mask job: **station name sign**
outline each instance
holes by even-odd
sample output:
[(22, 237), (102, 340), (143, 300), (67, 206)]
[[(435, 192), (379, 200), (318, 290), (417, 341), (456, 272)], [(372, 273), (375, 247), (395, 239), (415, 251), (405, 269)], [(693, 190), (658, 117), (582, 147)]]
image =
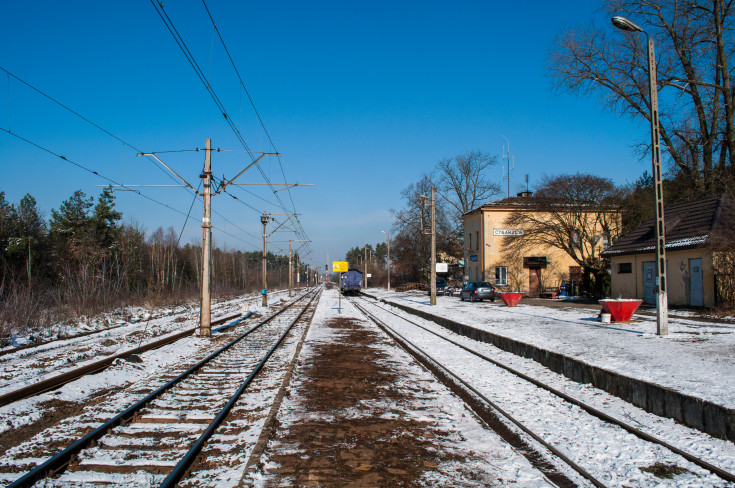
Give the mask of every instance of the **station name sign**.
[(493, 229), (493, 235), (496, 236), (519, 236), (524, 235), (524, 229)]

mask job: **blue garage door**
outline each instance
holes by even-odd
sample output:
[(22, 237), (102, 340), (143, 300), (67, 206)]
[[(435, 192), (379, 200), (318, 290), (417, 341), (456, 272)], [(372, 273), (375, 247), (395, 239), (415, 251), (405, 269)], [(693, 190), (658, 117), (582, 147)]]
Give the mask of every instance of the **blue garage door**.
[(656, 300), (655, 294), (656, 278), (656, 261), (651, 261), (649, 262), (644, 262), (643, 265), (644, 302), (648, 304), (655, 304)]
[(703, 306), (703, 284), (702, 261), (699, 257), (695, 259), (689, 259), (690, 281), (690, 306)]

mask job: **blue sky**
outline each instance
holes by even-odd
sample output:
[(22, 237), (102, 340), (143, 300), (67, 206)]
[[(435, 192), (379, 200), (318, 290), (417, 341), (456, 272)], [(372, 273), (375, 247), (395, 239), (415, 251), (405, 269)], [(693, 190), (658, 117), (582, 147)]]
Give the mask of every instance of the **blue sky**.
[[(505, 186), (500, 158), (505, 137), (509, 138), (516, 165), (511, 175), (511, 194), (523, 189), (527, 173), (532, 187), (542, 176), (587, 171), (623, 184), (636, 180), (650, 165), (633, 152), (634, 143), (647, 137), (646, 125), (605, 112), (594, 99), (555, 93), (547, 71), (548, 55), (556, 35), (568, 26), (610, 23), (591, 0), (504, 2), (233, 2), (210, 0), (206, 2), (282, 159), (287, 181), (317, 185), (278, 193), (289, 206), (292, 198), (312, 247), (311, 262), (316, 265), (342, 257), (351, 246), (380, 242), (392, 223), (390, 208), (401, 208), (400, 191), (432, 168), (438, 160), (476, 149), (498, 155), (499, 163), (490, 175)], [(201, 148), (208, 136), (216, 149), (243, 149), (148, 0), (92, 2), (3, 2), (0, 66), (67, 105), (130, 144), (146, 152)], [(173, 184), (172, 180), (133, 150), (57, 106), (0, 71), (0, 126), (115, 180), (129, 184)], [(217, 38), (201, 1), (164, 2), (165, 9), (252, 151), (272, 150)], [(5, 133), (0, 131), (1, 189), (13, 203), (29, 192), (47, 214), (77, 189), (96, 195), (105, 181)], [(272, 192), (256, 186), (232, 191), (241, 201), (220, 194), (213, 201), (216, 245), (253, 251), (261, 246), (259, 212), (279, 212)], [(119, 209), (149, 231), (170, 225), (180, 232), (185, 216), (128, 191), (116, 192)], [(196, 186), (203, 162), (203, 152), (162, 153), (160, 157)], [(212, 156), (214, 174), (232, 177), (249, 161), (244, 153), (220, 152)], [(180, 188), (141, 190), (182, 213), (188, 212), (192, 197)], [(201, 240), (201, 207), (196, 204), (184, 234), (184, 241)], [(262, 159), (263, 172), (273, 181), (284, 182), (276, 158)], [(263, 176), (253, 169), (241, 178), (241, 182), (263, 183)], [(287, 249), (291, 233), (276, 233), (273, 244)]]

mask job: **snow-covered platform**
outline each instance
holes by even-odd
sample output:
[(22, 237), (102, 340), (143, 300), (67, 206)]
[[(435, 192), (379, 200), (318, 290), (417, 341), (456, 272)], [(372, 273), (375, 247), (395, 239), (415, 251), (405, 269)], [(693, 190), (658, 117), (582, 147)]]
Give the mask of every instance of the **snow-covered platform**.
[(500, 302), (463, 303), (456, 297), (438, 296), (436, 306), (429, 306), (429, 296), (416, 292), (398, 293), (380, 289), (367, 289), (366, 294), (436, 322), (456, 332), (494, 345), (504, 350), (535, 360), (575, 381), (591, 384), (658, 415), (669, 417), (715, 436), (735, 441), (735, 323), (700, 320), (692, 314), (671, 314), (669, 318), (669, 336), (656, 336), (656, 320), (649, 315), (637, 314), (630, 323), (604, 324), (598, 319), (599, 308), (549, 307), (521, 304), (517, 307), (507, 307)]

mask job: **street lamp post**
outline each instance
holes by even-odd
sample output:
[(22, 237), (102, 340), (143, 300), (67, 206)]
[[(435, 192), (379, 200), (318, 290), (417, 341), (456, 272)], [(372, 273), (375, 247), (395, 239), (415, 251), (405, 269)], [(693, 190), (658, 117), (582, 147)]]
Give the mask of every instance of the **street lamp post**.
[(386, 234), (387, 238), (387, 262), (388, 282), (388, 291), (390, 291), (390, 236), (387, 232), (383, 231), (380, 231), (385, 234)]
[(622, 30), (632, 32), (643, 32), (647, 38), (648, 69), (649, 75), (650, 112), (652, 165), (656, 203), (655, 212), (656, 257), (657, 281), (658, 286), (656, 292), (657, 320), (657, 335), (668, 335), (668, 327), (667, 276), (666, 269), (665, 238), (664, 213), (660, 154), (660, 145), (658, 97), (656, 65), (654, 46), (654, 40), (640, 27), (624, 17), (616, 16), (611, 19), (614, 26)]

